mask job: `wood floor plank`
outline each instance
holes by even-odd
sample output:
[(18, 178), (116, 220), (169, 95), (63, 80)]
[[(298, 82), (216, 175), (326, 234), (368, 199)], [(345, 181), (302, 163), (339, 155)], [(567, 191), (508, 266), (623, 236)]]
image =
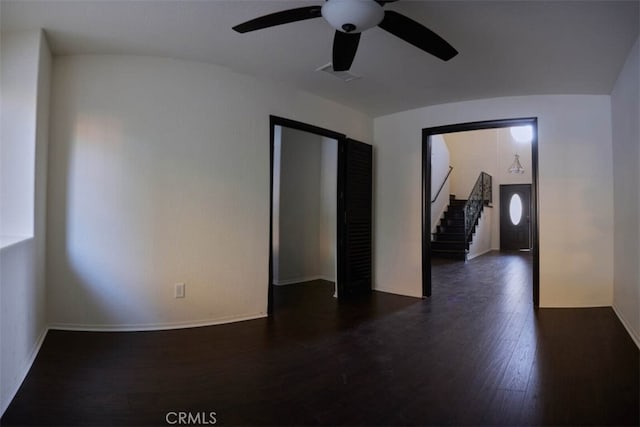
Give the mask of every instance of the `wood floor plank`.
[(274, 317), (225, 325), (169, 331), (130, 333), (103, 333), (50, 331), (24, 383), (0, 421), (2, 426), (49, 425), (165, 426), (167, 411), (215, 412), (218, 425), (639, 425), (639, 351), (611, 309), (533, 309), (531, 302), (531, 254), (490, 253), (467, 262), (443, 261), (433, 265), (433, 297), (425, 300), (375, 292), (368, 298), (346, 302), (333, 299), (333, 283), (321, 281), (275, 288)]

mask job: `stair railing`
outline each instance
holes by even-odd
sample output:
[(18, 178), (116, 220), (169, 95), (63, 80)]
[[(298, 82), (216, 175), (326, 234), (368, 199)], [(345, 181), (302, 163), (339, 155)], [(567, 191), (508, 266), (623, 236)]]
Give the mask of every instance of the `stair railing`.
[(468, 242), (471, 234), (474, 230), (479, 217), (484, 205), (489, 205), (492, 201), (492, 177), (485, 172), (481, 172), (464, 206), (465, 242)]
[(444, 179), (437, 192), (431, 203), (435, 203), (439, 195), (448, 179), (453, 169), (453, 166), (449, 166), (449, 169)]

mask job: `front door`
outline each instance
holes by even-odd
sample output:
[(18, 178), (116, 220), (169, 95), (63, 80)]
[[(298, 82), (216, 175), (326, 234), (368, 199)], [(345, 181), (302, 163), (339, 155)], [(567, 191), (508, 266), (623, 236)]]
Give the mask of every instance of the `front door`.
[(531, 249), (531, 184), (511, 184), (509, 185), (500, 185), (500, 250), (510, 250)]

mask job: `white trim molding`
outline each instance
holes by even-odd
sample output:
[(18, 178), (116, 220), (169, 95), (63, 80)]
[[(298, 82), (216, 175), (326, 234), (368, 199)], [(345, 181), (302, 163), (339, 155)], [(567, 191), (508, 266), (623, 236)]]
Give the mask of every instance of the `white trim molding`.
[[(10, 390), (5, 401), (0, 402), (0, 416), (2, 416), (14, 398), (30, 370), (36, 358), (45, 339), (49, 329), (45, 327), (39, 337), (33, 348), (29, 358), (23, 366), (20, 373), (17, 381), (11, 385)], [(3, 381), (9, 381), (11, 380), (3, 377)]]
[(266, 312), (253, 315), (221, 319), (168, 323), (119, 325), (115, 324), (79, 324), (55, 323), (50, 325), (48, 329), (57, 330), (95, 332), (128, 332), (170, 330), (220, 325), (258, 319), (267, 317)]
[(638, 348), (640, 349), (640, 338), (630, 326), (629, 322), (623, 317), (620, 311), (616, 308), (615, 304), (612, 305), (613, 310), (617, 316)]
[(328, 276), (322, 275), (316, 275), (312, 276), (302, 277), (280, 280), (274, 283), (274, 285), (279, 286), (287, 285), (296, 284), (318, 280), (323, 280), (331, 282), (335, 282), (335, 279)]

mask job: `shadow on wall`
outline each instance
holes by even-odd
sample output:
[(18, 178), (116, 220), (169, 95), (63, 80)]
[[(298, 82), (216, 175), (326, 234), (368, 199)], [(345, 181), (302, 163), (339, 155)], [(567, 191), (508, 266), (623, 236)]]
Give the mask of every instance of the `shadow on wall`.
[[(51, 217), (53, 221), (49, 229), (53, 231), (55, 247), (49, 246), (55, 254), (53, 263), (49, 267), (58, 270), (52, 277), (65, 280), (55, 284), (56, 290), (50, 297), (56, 300), (54, 324), (58, 323), (79, 326), (97, 324), (105, 327), (122, 324), (123, 319), (148, 319), (151, 314), (157, 317), (162, 314), (154, 309), (154, 303), (133, 282), (144, 280), (143, 274), (148, 274), (155, 265), (138, 265), (139, 260), (153, 254), (153, 246), (159, 242), (146, 242), (136, 228), (130, 226), (130, 222), (121, 221), (120, 215), (135, 215), (136, 204), (128, 201), (126, 187), (132, 185), (121, 172), (120, 162), (126, 155), (127, 148), (123, 140), (124, 127), (117, 119), (96, 115), (81, 115), (76, 119), (72, 140), (67, 144), (59, 144), (56, 148), (57, 161), (56, 166), (64, 170), (65, 182), (58, 182), (54, 192), (56, 202)], [(128, 272), (141, 270), (140, 277), (132, 277)], [(152, 200), (161, 204), (162, 199), (158, 193)], [(147, 225), (154, 223), (154, 218), (144, 218)], [(65, 248), (63, 254), (57, 248)]]
[[(50, 317), (53, 327), (132, 329), (182, 327), (254, 318), (266, 315), (266, 291), (259, 293), (254, 277), (269, 267), (255, 262), (264, 255), (267, 238), (264, 222), (255, 221), (265, 213), (256, 208), (255, 199), (268, 191), (268, 179), (262, 188), (255, 181), (255, 155), (249, 147), (228, 144), (220, 137), (212, 140), (208, 130), (198, 130), (199, 121), (192, 126), (186, 113), (174, 123), (161, 123), (162, 116), (145, 110), (146, 103), (124, 112), (104, 113), (100, 111), (100, 96), (86, 102), (98, 104), (90, 108), (83, 105), (81, 114), (62, 109), (55, 121), (53, 143), (50, 148), (49, 209), (49, 237)], [(175, 299), (174, 283), (186, 283), (185, 298)], [(118, 106), (126, 110), (130, 96), (118, 93)], [(183, 136), (187, 127), (193, 132), (188, 140)]]

